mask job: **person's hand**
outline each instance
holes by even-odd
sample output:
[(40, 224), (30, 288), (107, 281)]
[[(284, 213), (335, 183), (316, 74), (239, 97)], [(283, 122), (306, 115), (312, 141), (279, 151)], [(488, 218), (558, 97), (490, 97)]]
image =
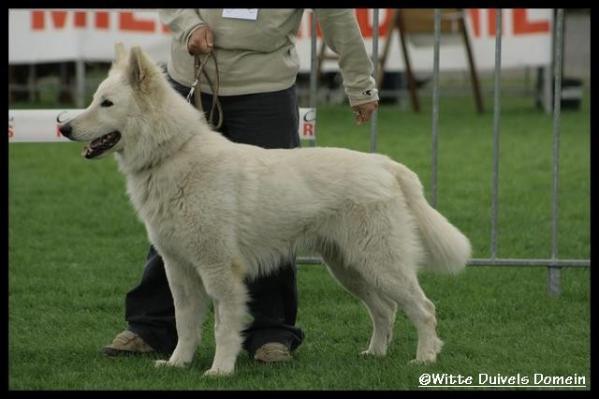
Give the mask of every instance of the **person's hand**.
[(354, 106), (352, 108), (356, 122), (359, 125), (366, 122), (370, 120), (372, 114), (378, 107), (378, 101), (374, 101)]
[(193, 31), (189, 39), (187, 45), (188, 52), (193, 55), (207, 54), (211, 52), (213, 48), (213, 34), (208, 26), (203, 26)]

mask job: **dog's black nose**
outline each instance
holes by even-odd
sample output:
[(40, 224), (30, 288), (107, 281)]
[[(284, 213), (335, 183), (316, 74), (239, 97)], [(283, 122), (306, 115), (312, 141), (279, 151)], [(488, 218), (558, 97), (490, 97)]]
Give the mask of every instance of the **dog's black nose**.
[(72, 132), (72, 126), (68, 123), (63, 125), (58, 128), (61, 134), (69, 139)]

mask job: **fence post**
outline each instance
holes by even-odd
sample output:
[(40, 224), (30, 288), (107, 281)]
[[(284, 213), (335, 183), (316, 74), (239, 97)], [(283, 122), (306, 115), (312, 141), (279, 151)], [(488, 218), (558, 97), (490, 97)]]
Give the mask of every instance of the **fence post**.
[[(379, 38), (379, 9), (374, 7), (373, 12), (373, 25), (372, 48), (373, 75), (376, 80), (379, 64), (378, 48)], [(377, 142), (378, 128), (377, 124), (378, 120), (378, 112), (376, 108), (371, 116), (370, 146), (370, 152), (375, 153), (377, 150)], [(384, 70), (383, 72), (381, 79), (384, 79)], [(377, 83), (380, 83), (375, 81), (375, 88)], [(383, 86), (379, 85), (381, 87)]]
[(498, 191), (499, 169), (499, 137), (500, 115), (500, 85), (501, 63), (501, 49), (502, 27), (502, 9), (497, 9), (496, 16), (496, 31), (495, 54), (494, 87), (494, 110), (493, 133), (493, 162), (492, 205), (491, 238), (491, 258), (496, 260), (497, 254), (497, 230), (498, 208)]
[[(317, 95), (317, 27), (317, 23), (315, 11), (313, 8), (311, 11), (311, 59), (310, 82), (309, 102), (309, 106), (312, 110), (316, 111)], [(314, 140), (310, 140), (310, 146), (316, 146), (316, 135), (314, 135)], [(315, 129), (316, 127), (316, 120), (315, 122)]]
[[(552, 172), (553, 176), (552, 193), (552, 253), (551, 257), (552, 261), (556, 261), (558, 256), (558, 200), (559, 178), (559, 149), (560, 127), (561, 94), (562, 72), (563, 40), (563, 29), (564, 9), (558, 9), (556, 17), (555, 44), (555, 53), (553, 71), (554, 69), (553, 122), (553, 133)], [(549, 276), (548, 288), (550, 296), (559, 296), (561, 291), (560, 284), (560, 268), (554, 265), (548, 267)]]
[(440, 38), (441, 14), (441, 9), (434, 9), (434, 51), (433, 74), (433, 93), (432, 116), (432, 163), (431, 186), (431, 204), (433, 208), (437, 207), (437, 166), (438, 154), (438, 129), (439, 107), (439, 60)]

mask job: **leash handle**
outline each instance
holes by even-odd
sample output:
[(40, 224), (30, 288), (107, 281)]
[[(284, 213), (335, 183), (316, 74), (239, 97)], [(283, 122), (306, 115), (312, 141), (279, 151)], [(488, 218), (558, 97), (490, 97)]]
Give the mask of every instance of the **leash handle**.
[[(195, 103), (192, 101), (196, 88), (200, 81), (202, 75), (205, 77), (213, 93), (213, 97), (212, 106), (208, 118), (209, 123), (212, 123), (215, 109), (218, 111), (218, 122), (214, 127), (216, 131), (221, 127), (223, 119), (222, 106), (218, 97), (219, 84), (220, 84), (218, 65), (214, 51), (209, 53), (201, 60), (199, 55), (196, 55), (194, 59), (195, 79), (189, 92), (186, 98), (188, 102), (194, 105), (202, 112), (204, 112), (201, 101), (201, 96), (197, 96), (195, 99)], [(210, 78), (204, 68), (211, 57), (215, 66), (216, 78), (216, 88), (213, 84)]]

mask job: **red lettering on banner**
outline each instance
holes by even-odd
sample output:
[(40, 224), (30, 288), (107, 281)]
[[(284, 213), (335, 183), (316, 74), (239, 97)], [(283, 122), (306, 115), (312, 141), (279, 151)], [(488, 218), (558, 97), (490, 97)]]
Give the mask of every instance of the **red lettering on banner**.
[(53, 21), (53, 26), (56, 28), (64, 28), (66, 20), (67, 14), (67, 12), (61, 11), (52, 11), (50, 12), (52, 23)]
[(371, 21), (368, 15), (368, 9), (356, 9), (356, 16), (361, 32), (364, 37), (372, 37), (373, 31), (371, 24)]
[(95, 15), (95, 27), (99, 29), (108, 29), (109, 27), (109, 14), (110, 13), (102, 11), (104, 12), (96, 12)]
[(63, 136), (60, 131), (59, 129), (59, 125), (57, 123), (56, 128), (56, 137), (63, 137)]
[(8, 138), (10, 139), (14, 137), (14, 117), (9, 117), (8, 130)]
[[(46, 12), (38, 10), (36, 11), (32, 11), (31, 17), (32, 29), (35, 30), (41, 30), (45, 29), (45, 16)], [(50, 11), (51, 18), (54, 28), (64, 28), (66, 23), (67, 11)]]
[[(356, 9), (356, 17), (363, 37), (372, 37), (373, 33), (372, 22), (372, 17), (369, 13), (369, 9)], [(388, 9), (384, 9), (385, 14), (385, 18), (382, 24), (379, 24), (379, 35), (383, 36), (386, 35), (392, 20), (393, 15), (392, 10)]]
[(74, 23), (75, 27), (85, 27), (87, 24), (87, 13), (85, 12), (78, 11), (74, 13)]
[[(320, 25), (317, 20), (316, 26), (317, 30), (317, 37), (322, 37), (323, 35)], [(311, 35), (312, 19), (313, 17), (314, 19), (314, 13), (310, 13), (309, 24), (310, 28), (309, 30)]]
[[(487, 11), (488, 31), (489, 36), (495, 36), (496, 30), (496, 23), (497, 13), (496, 9), (490, 9), (488, 10)], [(502, 25), (503, 23), (503, 17), (502, 19)], [(503, 25), (502, 27), (502, 33), (503, 31)]]
[(44, 13), (41, 11), (32, 11), (31, 14), (31, 26), (33, 30), (40, 30), (44, 28)]
[[(514, 35), (522, 35), (536, 33), (548, 33), (550, 30), (550, 20), (545, 20), (532, 22), (528, 20), (528, 9), (519, 8), (510, 10), (512, 18), (512, 31)], [(481, 35), (481, 9), (469, 9), (468, 11), (474, 36), (479, 38)], [(487, 30), (489, 36), (495, 36), (496, 28), (496, 19), (497, 13), (496, 9), (486, 9), (484, 10), (487, 14)]]
[(128, 31), (155, 32), (155, 21), (151, 20), (147, 20), (141, 19), (136, 18), (133, 12), (122, 12), (119, 16), (119, 29)]
[(468, 12), (470, 16), (470, 18), (472, 22), (472, 27), (474, 34), (475, 37), (480, 37), (481, 32), (480, 29), (480, 9), (469, 9)]
[(303, 126), (303, 137), (307, 137), (309, 136), (313, 137), (314, 135), (314, 125), (312, 124), (305, 123)]
[[(481, 37), (481, 9), (469, 9), (468, 13), (470, 17), (472, 29), (475, 37)], [(496, 28), (496, 9), (485, 9), (487, 16), (487, 30), (489, 36), (495, 36)]]
[[(88, 24), (88, 11), (53, 11), (33, 10), (31, 13), (31, 24), (32, 30), (44, 30), (48, 28), (46, 22), (47, 15), (50, 14), (51, 23), (51, 27), (58, 29), (64, 29), (67, 25), (68, 20), (72, 14), (72, 22), (74, 27), (79, 28), (85, 28)], [(132, 12), (118, 12), (119, 18), (119, 30), (126, 31), (148, 32), (152, 33), (159, 32), (170, 34), (172, 30), (166, 25), (160, 23), (158, 27), (155, 20), (149, 19), (141, 19)], [(110, 12), (106, 11), (93, 11), (94, 27), (98, 29), (107, 30), (110, 28)]]
[(542, 33), (546, 33), (550, 31), (549, 21), (545, 20), (544, 21), (530, 22), (528, 19), (528, 13), (526, 9), (518, 8), (513, 10), (513, 30), (515, 35), (519, 34)]
[[(32, 11), (31, 17), (32, 30), (44, 30), (46, 27), (46, 11), (36, 10), (38, 11)], [(69, 12), (65, 11), (49, 11), (53, 27), (57, 29), (61, 29), (65, 27)], [(87, 13), (83, 11), (74, 12), (74, 27), (85, 27), (87, 24)]]

